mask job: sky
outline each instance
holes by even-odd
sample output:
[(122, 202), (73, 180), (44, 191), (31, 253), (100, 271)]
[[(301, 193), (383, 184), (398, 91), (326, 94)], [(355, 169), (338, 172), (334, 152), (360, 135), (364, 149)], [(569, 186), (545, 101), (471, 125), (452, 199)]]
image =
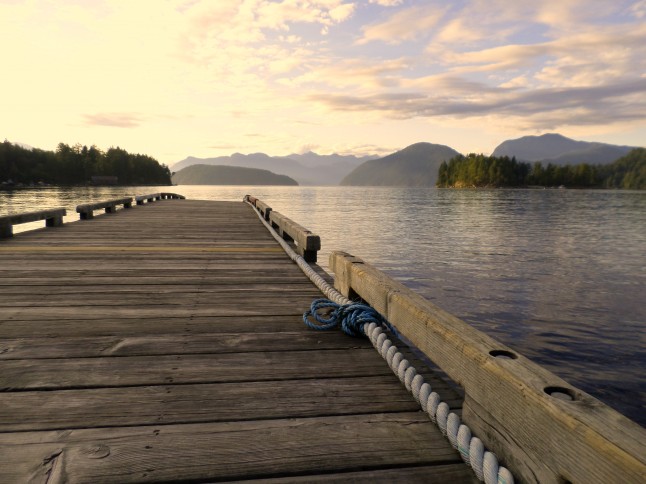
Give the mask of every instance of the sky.
[(636, 146), (646, 145), (646, 0), (535, 0), (529, 1), (485, 0), (0, 0), (0, 138), (44, 149), (55, 149), (58, 143), (95, 145), (104, 150), (115, 145), (134, 153), (145, 153), (169, 165), (189, 156), (203, 157), (260, 152), (276, 155), (305, 152), (384, 155), (420, 141), (445, 144), (463, 153), (490, 153), (504, 140), (554, 131), (575, 139)]

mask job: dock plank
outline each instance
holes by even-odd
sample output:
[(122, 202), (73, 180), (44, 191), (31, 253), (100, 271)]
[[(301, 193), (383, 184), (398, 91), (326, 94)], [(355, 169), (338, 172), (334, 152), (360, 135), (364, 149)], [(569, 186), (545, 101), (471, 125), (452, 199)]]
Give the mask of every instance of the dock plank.
[[(265, 382), (253, 381), (241, 385), (237, 383), (175, 385), (128, 387), (120, 389), (119, 399), (115, 399), (114, 388), (82, 390), (64, 390), (43, 392), (33, 391), (21, 392), (20, 402), (5, 393), (0, 393), (0, 427), (4, 432), (80, 428), (131, 426), (251, 420), (371, 413), (416, 411), (418, 407), (397, 380), (377, 377), (354, 377), (305, 380), (289, 380)], [(40, 406), (45, 406), (48, 410), (44, 416)], [(255, 398), (262, 394), (265, 398)]]
[[(4, 482), (27, 482), (29, 478), (43, 480), (50, 474), (54, 482), (147, 482), (204, 481), (215, 477), (219, 480), (363, 470), (372, 468), (455, 463), (461, 463), (458, 455), (424, 416), (417, 413), (379, 414), (234, 422), (72, 430), (0, 435), (0, 479)], [(8, 453), (7, 445), (13, 445)]]

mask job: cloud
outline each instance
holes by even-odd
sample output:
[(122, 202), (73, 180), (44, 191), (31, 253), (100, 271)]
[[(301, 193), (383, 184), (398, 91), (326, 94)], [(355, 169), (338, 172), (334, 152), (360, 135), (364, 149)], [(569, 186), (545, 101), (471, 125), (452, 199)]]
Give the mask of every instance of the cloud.
[(423, 35), (428, 35), (443, 17), (447, 9), (430, 6), (417, 6), (399, 10), (395, 13), (387, 20), (383, 22), (363, 27), (363, 36), (358, 42), (359, 45), (375, 41), (382, 41), (388, 43), (396, 44), (413, 40)]
[(487, 73), (492, 76), (506, 77), (508, 83), (512, 78), (525, 77), (526, 85), (536, 87), (592, 86), (605, 83), (612, 79), (620, 79), (630, 77), (639, 77), (646, 69), (646, 25), (626, 30), (625, 26), (598, 27), (593, 30), (562, 36), (552, 41), (529, 44), (511, 44), (465, 52), (445, 51), (438, 55), (438, 60), (454, 74)]
[(371, 4), (375, 4), (386, 7), (392, 7), (400, 5), (403, 3), (403, 0), (369, 0), (370, 5)]
[(401, 82), (401, 72), (407, 68), (409, 64), (408, 59), (391, 59), (376, 63), (359, 59), (345, 59), (323, 58), (318, 60), (316, 64), (312, 63), (309, 69), (304, 73), (289, 80), (283, 80), (286, 86), (324, 85), (331, 88), (345, 89), (351, 87), (362, 90), (395, 87)]
[(629, 8), (630, 13), (635, 17), (638, 19), (642, 19), (646, 17), (646, 0), (640, 0), (636, 2)]
[(132, 113), (98, 113), (96, 114), (84, 114), (83, 116), (85, 125), (104, 126), (124, 128), (131, 128), (140, 126), (143, 119), (140, 115)]
[(561, 125), (597, 124), (601, 118), (605, 124), (643, 119), (643, 113), (646, 108), (646, 78), (640, 79), (627, 79), (622, 82), (602, 86), (524, 90), (494, 88), (482, 85), (482, 92), (472, 90), (473, 96), (465, 96), (463, 92), (415, 92), (387, 93), (361, 97), (349, 95), (317, 95), (312, 97), (312, 101), (319, 102), (334, 110), (349, 111), (379, 111), (395, 119), (408, 119), (416, 117), (433, 117), (444, 116), (466, 118), (490, 115), (518, 120), (531, 120), (531, 126), (538, 128), (550, 128), (556, 121)]

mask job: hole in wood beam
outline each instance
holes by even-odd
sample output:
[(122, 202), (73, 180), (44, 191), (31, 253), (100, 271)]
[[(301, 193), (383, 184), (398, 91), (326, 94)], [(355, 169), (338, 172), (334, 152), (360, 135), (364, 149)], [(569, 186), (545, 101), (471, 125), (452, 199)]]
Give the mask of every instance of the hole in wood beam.
[(504, 350), (493, 350), (489, 352), (489, 354), (494, 357), (504, 359), (517, 359), (518, 355), (510, 351)]
[(572, 401), (576, 400), (576, 393), (571, 389), (563, 387), (546, 387), (544, 390), (547, 394), (554, 398), (566, 401)]

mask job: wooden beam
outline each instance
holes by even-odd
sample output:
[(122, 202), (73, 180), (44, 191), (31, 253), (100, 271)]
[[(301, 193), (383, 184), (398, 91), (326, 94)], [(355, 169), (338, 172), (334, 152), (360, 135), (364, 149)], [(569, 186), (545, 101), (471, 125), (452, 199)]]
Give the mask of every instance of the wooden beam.
[(275, 211), (269, 212), (269, 222), (281, 237), (287, 241), (293, 241), (296, 245), (295, 250), (308, 262), (317, 262), (317, 253), (321, 247), (320, 237), (287, 217)]
[(465, 390), (464, 420), (487, 447), (503, 458), (504, 464), (523, 482), (557, 483), (570, 482), (644, 482), (646, 475), (646, 430), (609, 407), (509, 348), (439, 308), (362, 260), (342, 252), (333, 252), (330, 256), (330, 267), (335, 274), (335, 287), (348, 297), (360, 297), (374, 307), (409, 340)]
[(47, 227), (55, 227), (63, 225), (63, 218), (66, 214), (66, 210), (63, 208), (56, 208), (54, 209), (48, 209), (40, 211), (28, 212), (25, 213), (0, 216), (0, 238), (9, 238), (13, 236), (13, 225), (15, 225), (43, 220), (45, 220)]
[(131, 208), (133, 199), (132, 197), (128, 197), (124, 198), (86, 204), (77, 205), (76, 210), (82, 220), (92, 219), (94, 217), (93, 210), (104, 209), (106, 213), (115, 213), (117, 205), (123, 205), (124, 208)]

